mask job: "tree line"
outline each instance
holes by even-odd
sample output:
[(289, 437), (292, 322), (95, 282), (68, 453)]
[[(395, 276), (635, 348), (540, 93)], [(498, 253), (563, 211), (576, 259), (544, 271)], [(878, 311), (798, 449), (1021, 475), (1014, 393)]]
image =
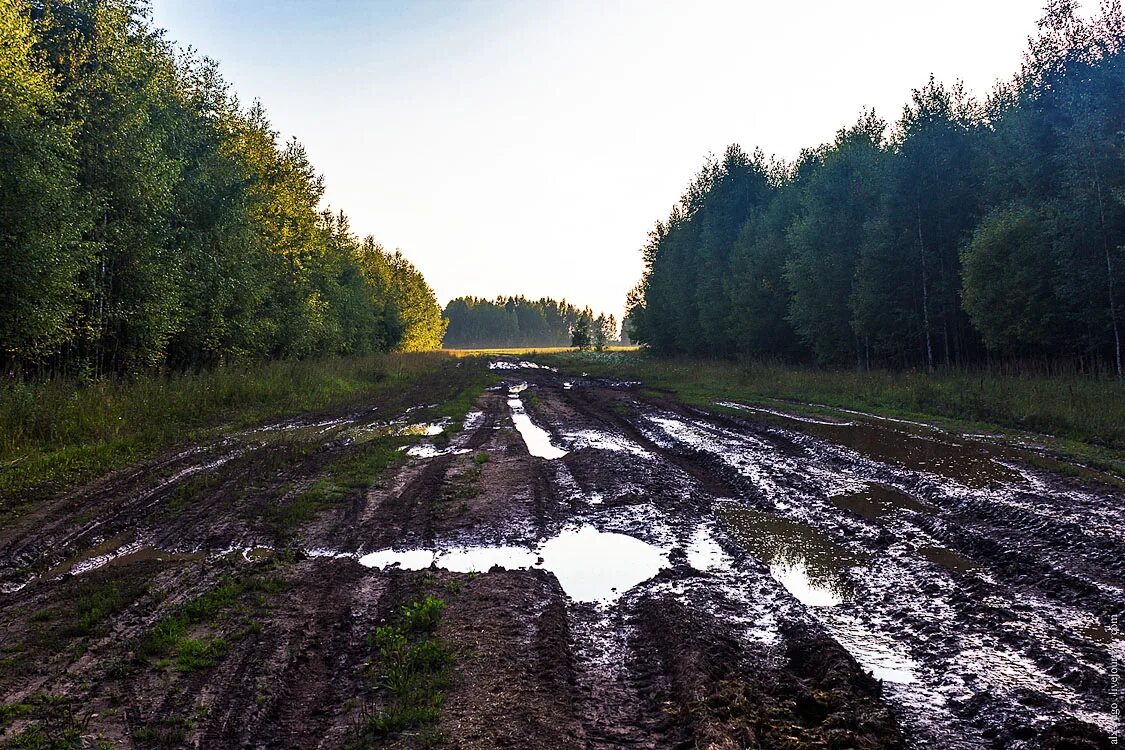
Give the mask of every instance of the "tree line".
[(1075, 359), (1086, 369), (1108, 367), (1121, 374), (1122, 285), (1125, 277), (1125, 27), (1119, 2), (1106, 2), (1096, 17), (1083, 20), (1069, 0), (1056, 0), (1048, 7), (1017, 74), (977, 102), (959, 85), (946, 86), (932, 79), (915, 91), (892, 129), (869, 110), (828, 144), (805, 150), (793, 164), (730, 146), (720, 160), (709, 160), (664, 222), (658, 222), (643, 250), (645, 273), (627, 300), (627, 325), (634, 338), (661, 352), (806, 359), (824, 364), (934, 368), (1029, 356)]
[(120, 374), (155, 368), (199, 368), (241, 358), (276, 358), (438, 347), (445, 327), (435, 297), (420, 274), (405, 258), (351, 232), (345, 214), (319, 210), (324, 185), (297, 140), (281, 141), (259, 102), (245, 108), (232, 93), (215, 62), (178, 48), (153, 26), (147, 3), (137, 0), (0, 0), (0, 311), (0, 365), (9, 373)]
[(573, 334), (578, 328), (585, 332), (583, 346), (593, 345), (595, 339), (604, 345), (618, 340), (618, 325), (613, 315), (600, 314), (596, 318), (589, 307), (579, 308), (565, 300), (559, 301), (549, 298), (533, 300), (521, 296), (499, 297), (494, 300), (467, 296), (453, 299), (447, 305), (443, 314), (448, 323), (443, 346), (456, 349), (536, 347), (563, 347), (572, 345)]

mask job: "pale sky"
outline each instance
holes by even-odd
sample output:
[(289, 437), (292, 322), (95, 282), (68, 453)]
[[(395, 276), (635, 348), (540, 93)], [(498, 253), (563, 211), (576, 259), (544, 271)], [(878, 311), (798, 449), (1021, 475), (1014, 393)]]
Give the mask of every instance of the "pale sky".
[(459, 294), (552, 296), (620, 315), (626, 293), (641, 274), (640, 248), (655, 220), (664, 218), (710, 152), (720, 154), (729, 142), (791, 159), (855, 120), (865, 104), (893, 122), (910, 96), (932, 73), (945, 82), (960, 79), (978, 95), (1014, 72), (1042, 10), (1042, 0), (777, 0), (770, 2), (519, 0), (401, 3), (352, 0), (154, 0), (155, 21), (174, 39), (220, 61), (225, 76), (245, 103), (260, 98), (283, 137), (296, 135), (327, 182), (326, 204), (348, 213), (358, 234), (374, 234), (387, 248), (399, 248), (420, 268), (443, 304)]

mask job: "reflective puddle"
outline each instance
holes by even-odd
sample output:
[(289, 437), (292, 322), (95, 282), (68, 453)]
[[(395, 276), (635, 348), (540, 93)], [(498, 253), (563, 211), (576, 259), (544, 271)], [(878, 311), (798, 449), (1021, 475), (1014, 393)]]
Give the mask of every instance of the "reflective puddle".
[(539, 369), (553, 372), (557, 372), (557, 368), (541, 365), (533, 362), (525, 361), (497, 360), (497, 361), (490, 362), (488, 366), (490, 370), (508, 370), (531, 369)]
[(441, 549), (381, 550), (362, 556), (358, 561), (365, 566), (382, 568), (396, 565), (409, 570), (421, 570), (432, 566), (456, 572), (485, 572), (496, 566), (509, 570), (539, 568), (553, 573), (568, 596), (575, 601), (610, 603), (635, 586), (651, 578), (668, 565), (668, 550), (624, 534), (600, 531), (589, 525), (568, 527), (533, 549), (516, 546), (478, 546)]
[(962, 482), (969, 486), (984, 487), (999, 483), (1019, 481), (1020, 477), (1018, 473), (994, 460), (993, 452), (979, 444), (963, 443), (913, 435), (903, 431), (869, 423), (843, 424), (839, 425), (817, 423), (806, 426), (805, 431), (847, 447), (873, 459), (912, 470), (937, 474)]
[(508, 404), (510, 408), (513, 422), (524, 440), (530, 454), (536, 456), (551, 460), (561, 458), (566, 455), (567, 451), (554, 445), (548, 432), (534, 423), (526, 411), (519, 394), (527, 388), (526, 383), (510, 387)]
[(912, 497), (891, 486), (875, 483), (871, 483), (861, 491), (832, 497), (831, 502), (838, 507), (851, 511), (868, 520), (876, 520), (892, 513), (897, 510), (908, 510), (920, 512), (928, 512), (934, 510), (933, 506)]
[(773, 577), (806, 606), (814, 607), (833, 606), (852, 597), (853, 590), (846, 576), (847, 570), (859, 561), (846, 550), (837, 545), (819, 531), (808, 525), (759, 511), (728, 505), (718, 508), (718, 515), (742, 545), (752, 554), (768, 566)]

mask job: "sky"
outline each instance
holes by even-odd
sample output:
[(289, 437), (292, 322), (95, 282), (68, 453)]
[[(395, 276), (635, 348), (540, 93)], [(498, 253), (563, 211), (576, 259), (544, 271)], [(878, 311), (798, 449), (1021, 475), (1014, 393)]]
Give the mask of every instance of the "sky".
[(856, 120), (865, 105), (893, 122), (910, 96), (932, 74), (944, 82), (959, 80), (980, 96), (1016, 71), (1042, 9), (1042, 0), (788, 0), (783, 2), (500, 0), (399, 3), (362, 0), (153, 0), (154, 20), (176, 41), (216, 60), (243, 103), (260, 99), (283, 137), (297, 136), (326, 182), (325, 205), (346, 211), (357, 234), (374, 234), (388, 249), (399, 248), (423, 273), (443, 304), (456, 295), (553, 297), (621, 316), (625, 295), (642, 273), (640, 249), (655, 221), (665, 217), (710, 153), (719, 155), (730, 142), (790, 160)]

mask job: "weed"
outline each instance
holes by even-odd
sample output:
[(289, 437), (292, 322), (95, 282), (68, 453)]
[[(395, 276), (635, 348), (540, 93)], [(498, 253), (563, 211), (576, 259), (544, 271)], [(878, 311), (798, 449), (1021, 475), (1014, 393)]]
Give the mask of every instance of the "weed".
[[(136, 650), (136, 658), (141, 662), (156, 658), (158, 666), (172, 666), (178, 671), (194, 671), (212, 668), (220, 662), (229, 648), (228, 640), (218, 637), (192, 638), (188, 634), (191, 627), (212, 623), (221, 613), (230, 608), (241, 598), (249, 594), (276, 593), (283, 587), (279, 579), (259, 575), (247, 574), (240, 576), (226, 578), (215, 588), (185, 603), (155, 624), (142, 638)], [(254, 621), (246, 632), (253, 632)]]
[(445, 608), (445, 602), (432, 596), (404, 605), (394, 623), (376, 628), (369, 639), (376, 652), (373, 671), (376, 685), (383, 699), (380, 710), (363, 707), (352, 748), (368, 747), (384, 738), (409, 730), (426, 728), (438, 721), (451, 666), (451, 653), (436, 639), (435, 632)]
[(139, 727), (132, 732), (132, 740), (153, 744), (159, 747), (182, 747), (192, 726), (190, 721), (177, 717), (168, 717)]
[(477, 496), (480, 491), (480, 481), (482, 474), (484, 462), (478, 460), (474, 457), (473, 466), (453, 476), (443, 493), (443, 500), (461, 500), (463, 505), (465, 500)]
[[(5, 747), (15, 750), (80, 750), (91, 746), (88, 739), (84, 741), (83, 736), (91, 718), (90, 712), (79, 709), (72, 698), (41, 693), (34, 693), (22, 702), (0, 707), (0, 727), (5, 727), (17, 718), (29, 721), (29, 725), (13, 737), (9, 738)], [(104, 739), (94, 738), (92, 746), (99, 750), (111, 746)]]

